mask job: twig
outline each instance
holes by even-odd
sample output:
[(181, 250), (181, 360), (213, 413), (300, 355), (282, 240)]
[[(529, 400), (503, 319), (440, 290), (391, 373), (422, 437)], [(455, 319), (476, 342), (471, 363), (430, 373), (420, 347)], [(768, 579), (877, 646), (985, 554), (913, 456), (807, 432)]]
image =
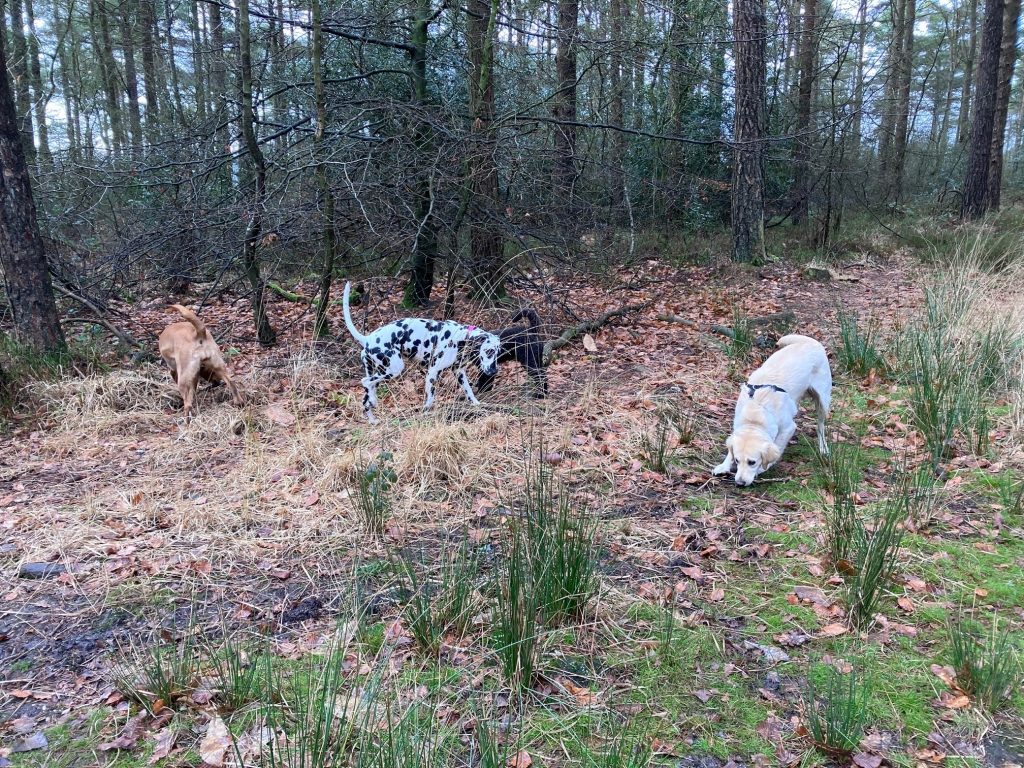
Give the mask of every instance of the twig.
[(112, 333), (125, 345), (142, 350), (143, 345), (126, 332), (118, 328), (104, 318), (98, 308), (89, 300), (68, 290), (55, 280), (52, 285), (57, 291), (83, 305), (95, 314), (96, 318), (77, 318), (81, 320), (88, 320), (102, 326)]
[[(755, 318), (748, 319), (748, 324), (752, 326), (767, 325), (785, 325), (795, 322), (795, 315), (790, 309), (781, 312)], [(703, 330), (701, 326), (696, 322), (672, 313), (662, 313), (655, 316), (659, 321), (681, 324), (699, 330)], [(735, 331), (729, 327), (715, 324), (708, 326), (707, 331), (731, 338), (735, 338)]]
[(544, 345), (543, 362), (545, 366), (550, 362), (554, 351), (568, 345), (573, 339), (581, 334), (592, 332), (600, 328), (613, 318), (618, 317), (647, 308), (653, 302), (646, 302), (642, 304), (624, 306), (604, 313), (596, 318), (584, 321), (565, 329), (557, 338), (549, 341)]

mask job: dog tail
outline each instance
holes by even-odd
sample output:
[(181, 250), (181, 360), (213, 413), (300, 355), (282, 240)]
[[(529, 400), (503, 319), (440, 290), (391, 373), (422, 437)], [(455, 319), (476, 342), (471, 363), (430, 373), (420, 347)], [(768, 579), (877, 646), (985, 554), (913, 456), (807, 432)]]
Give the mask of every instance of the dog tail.
[(811, 343), (820, 346), (820, 342), (808, 336), (797, 334), (790, 334), (780, 338), (777, 342), (777, 346), (781, 348), (787, 346), (794, 344), (807, 343)]
[(363, 346), (367, 343), (367, 338), (357, 330), (352, 319), (349, 302), (350, 302), (351, 283), (346, 281), (343, 297), (343, 313), (346, 326), (349, 332), (356, 342)]
[(529, 329), (534, 332), (537, 332), (541, 324), (541, 320), (533, 308), (523, 308), (510, 320), (510, 324), (514, 324), (523, 319), (529, 320)]
[(176, 310), (181, 316), (193, 326), (197, 334), (200, 339), (204, 338), (207, 332), (206, 326), (192, 310), (179, 304), (172, 304), (172, 308)]

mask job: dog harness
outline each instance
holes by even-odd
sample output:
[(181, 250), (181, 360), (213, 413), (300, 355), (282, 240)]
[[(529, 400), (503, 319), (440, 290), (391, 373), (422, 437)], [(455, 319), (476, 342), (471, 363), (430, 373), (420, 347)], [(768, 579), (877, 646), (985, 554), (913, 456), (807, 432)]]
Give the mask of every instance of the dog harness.
[(746, 383), (744, 386), (748, 388), (749, 396), (752, 400), (757, 390), (767, 388), (782, 393), (786, 393), (786, 390), (774, 384), (754, 384)]

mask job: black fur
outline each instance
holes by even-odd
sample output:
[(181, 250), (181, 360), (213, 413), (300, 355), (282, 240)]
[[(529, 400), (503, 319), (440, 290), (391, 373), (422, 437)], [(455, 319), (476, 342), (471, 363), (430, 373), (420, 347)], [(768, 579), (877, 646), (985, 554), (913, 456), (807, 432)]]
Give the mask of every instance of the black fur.
[[(528, 308), (520, 311), (510, 321), (514, 323), (526, 319), (529, 325), (513, 325), (499, 331), (494, 332), (499, 336), (501, 344), (498, 362), (516, 361), (526, 369), (533, 383), (533, 395), (536, 399), (545, 397), (548, 391), (547, 379), (543, 363), (543, 350), (544, 344), (539, 334), (541, 321), (534, 309)], [(492, 374), (481, 373), (477, 382), (477, 391), (486, 392), (492, 388), (496, 373)]]

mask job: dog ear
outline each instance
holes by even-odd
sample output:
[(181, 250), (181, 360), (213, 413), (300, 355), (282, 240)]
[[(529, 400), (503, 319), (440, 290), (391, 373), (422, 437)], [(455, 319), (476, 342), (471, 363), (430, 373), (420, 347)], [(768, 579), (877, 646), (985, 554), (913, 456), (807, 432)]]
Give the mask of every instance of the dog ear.
[(768, 443), (762, 455), (762, 466), (766, 469), (776, 463), (781, 458), (782, 452), (775, 443)]

